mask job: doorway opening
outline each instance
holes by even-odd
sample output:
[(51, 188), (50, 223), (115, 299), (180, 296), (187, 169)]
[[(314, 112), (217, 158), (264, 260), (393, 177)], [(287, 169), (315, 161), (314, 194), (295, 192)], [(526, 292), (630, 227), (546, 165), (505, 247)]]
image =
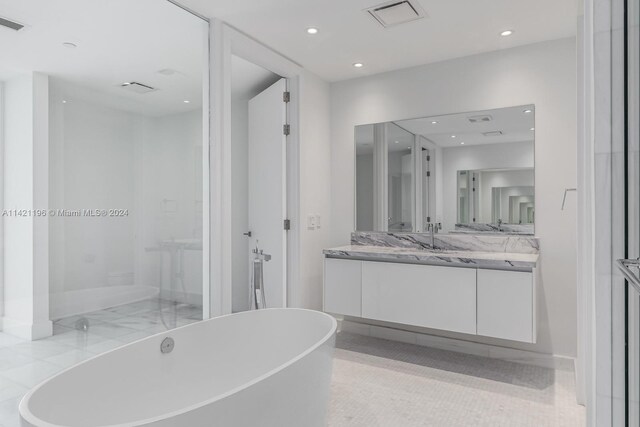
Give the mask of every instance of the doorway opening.
[(231, 97), (232, 231), (232, 312), (249, 310), (255, 297), (251, 287), (253, 272), (252, 266), (256, 250), (269, 255), (271, 259), (263, 264), (264, 298), (267, 307), (285, 307), (287, 283), (287, 234), (285, 221), (287, 217), (287, 159), (286, 155), (287, 121), (287, 79), (237, 55), (231, 55)]

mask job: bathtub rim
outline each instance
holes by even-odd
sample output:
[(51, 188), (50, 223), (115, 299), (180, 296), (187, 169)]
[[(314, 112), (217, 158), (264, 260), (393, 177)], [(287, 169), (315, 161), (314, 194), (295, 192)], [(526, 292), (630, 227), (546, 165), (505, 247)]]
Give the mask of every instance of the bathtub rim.
[[(280, 372), (299, 361), (325, 344), (337, 333), (337, 322), (336, 318), (322, 311), (300, 308), (266, 308), (258, 311), (295, 311), (316, 313), (331, 320), (330, 331), (310, 347), (273, 369), (249, 381), (207, 400), (190, 405), (183, 408), (154, 417), (119, 424), (105, 425), (105, 427), (135, 427), (177, 416), (217, 402), (242, 391)], [(166, 335), (181, 329), (230, 316), (245, 315), (256, 311), (252, 310), (224, 315), (208, 319), (155, 334), (97, 355), (67, 368), (44, 380), (29, 390), (22, 398), (18, 406), (21, 419), (33, 425), (44, 427), (68, 427), (63, 425), (49, 423), (36, 417), (28, 408), (29, 399), (43, 386), (55, 378), (78, 366), (91, 362), (95, 359), (138, 343), (161, 335)]]

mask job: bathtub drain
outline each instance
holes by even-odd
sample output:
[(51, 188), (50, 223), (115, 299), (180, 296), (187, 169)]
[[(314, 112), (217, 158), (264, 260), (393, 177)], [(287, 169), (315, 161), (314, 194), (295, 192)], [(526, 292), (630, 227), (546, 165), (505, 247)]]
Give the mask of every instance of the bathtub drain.
[(173, 339), (169, 337), (166, 337), (162, 342), (160, 347), (161, 351), (161, 353), (166, 354), (171, 352), (174, 348), (175, 344)]

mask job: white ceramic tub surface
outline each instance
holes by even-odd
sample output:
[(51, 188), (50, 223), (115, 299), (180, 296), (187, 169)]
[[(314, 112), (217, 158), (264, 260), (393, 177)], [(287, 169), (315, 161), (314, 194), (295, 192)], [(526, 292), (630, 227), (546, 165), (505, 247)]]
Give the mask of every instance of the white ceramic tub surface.
[[(60, 373), (32, 389), (19, 404), (24, 426), (46, 427), (61, 426), (69, 427), (126, 426), (183, 427), (318, 426), (324, 426), (328, 401), (336, 327), (336, 320), (321, 312), (297, 309), (269, 309), (225, 316), (201, 322), (147, 338), (96, 357)], [(162, 354), (160, 344), (166, 336), (175, 339), (175, 348), (171, 353)]]

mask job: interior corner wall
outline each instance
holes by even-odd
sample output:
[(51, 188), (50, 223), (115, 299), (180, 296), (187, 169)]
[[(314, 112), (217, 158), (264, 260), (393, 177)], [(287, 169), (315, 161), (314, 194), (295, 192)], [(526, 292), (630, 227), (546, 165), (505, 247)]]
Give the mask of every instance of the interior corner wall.
[[(538, 341), (535, 345), (465, 336), (455, 337), (544, 353), (573, 357), (576, 353), (576, 198), (570, 194), (565, 211), (560, 211), (563, 189), (576, 187), (576, 39), (568, 38), (482, 54), (339, 82), (331, 84), (331, 221), (330, 246), (347, 244), (354, 225), (354, 126), (403, 119), (532, 104), (536, 106), (536, 134), (535, 149), (536, 171), (536, 232), (541, 244), (540, 270), (541, 282), (538, 298)], [(435, 334), (450, 335), (435, 331), (429, 331)]]
[[(48, 76), (38, 73), (29, 73), (5, 81), (4, 178), (4, 208), (10, 210), (25, 210), (48, 209)], [(52, 325), (49, 319), (48, 246), (48, 221), (46, 216), (5, 216), (3, 225), (4, 237), (4, 304), (3, 331), (27, 339), (36, 339), (51, 335)]]
[[(330, 85), (309, 71), (303, 71), (299, 82), (300, 88), (299, 121), (300, 125), (299, 150), (299, 172), (300, 179), (299, 202), (300, 206), (299, 215), (300, 238), (299, 247), (299, 283), (289, 290), (289, 306), (322, 310), (323, 257), (322, 252), (329, 244), (330, 219), (331, 167), (330, 138)], [(312, 230), (307, 227), (308, 215), (320, 215), (320, 225)]]
[(231, 130), (232, 192), (231, 196), (232, 202), (232, 251), (233, 255), (232, 262), (232, 312), (244, 311), (249, 309), (249, 276), (250, 272), (249, 263), (249, 248), (248, 239), (242, 234), (248, 231), (248, 108), (249, 97), (245, 96), (235, 96), (231, 96)]

